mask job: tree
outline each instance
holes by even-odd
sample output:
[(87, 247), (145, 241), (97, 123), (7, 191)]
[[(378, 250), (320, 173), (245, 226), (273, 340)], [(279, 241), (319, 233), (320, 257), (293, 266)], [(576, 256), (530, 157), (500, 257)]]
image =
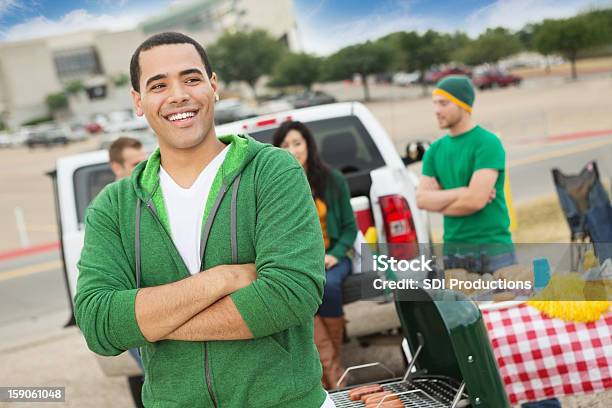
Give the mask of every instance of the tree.
[(52, 122), (54, 120), (52, 116), (50, 115), (44, 115), (46, 116), (41, 116), (30, 119), (21, 123), (21, 126), (35, 126), (41, 124)]
[(461, 61), (469, 65), (478, 65), (486, 63), (496, 63), (501, 59), (519, 52), (522, 48), (522, 44), (519, 38), (504, 28), (499, 27), (492, 29), (488, 29), (475, 40), (466, 45), (457, 55)]
[(111, 78), (112, 82), (115, 87), (122, 87), (128, 84), (129, 82), (129, 77), (126, 73), (121, 73)]
[(416, 32), (402, 32), (397, 40), (405, 58), (404, 65), (408, 71), (418, 71), (420, 76), (423, 87), (423, 94), (427, 94), (427, 85), (424, 80), (426, 71), (435, 65), (444, 63), (449, 61), (449, 46), (445, 41), (445, 37), (434, 31), (429, 30), (421, 36)]
[(403, 32), (394, 32), (378, 39), (374, 43), (380, 46), (389, 49), (391, 54), (391, 59), (387, 68), (389, 70), (393, 71), (406, 70), (406, 63), (405, 65), (406, 57), (404, 51), (401, 47), (400, 43)]
[(534, 36), (534, 46), (541, 54), (548, 55), (554, 53), (558, 53), (564, 56), (571, 64), (571, 71), (572, 79), (577, 79), (577, 75), (576, 62), (580, 51), (597, 46), (609, 40), (605, 34), (605, 28), (602, 23), (595, 24), (588, 17), (588, 15), (579, 15), (571, 18), (554, 20), (546, 19), (536, 29)]
[(527, 23), (523, 28), (516, 32), (516, 36), (522, 44), (523, 47), (528, 50), (535, 50), (534, 41), (534, 36), (539, 24), (533, 23)]
[(280, 60), (273, 70), (273, 75), (269, 85), (280, 87), (296, 85), (303, 86), (306, 90), (310, 90), (314, 82), (318, 79), (320, 70), (321, 60), (314, 56), (302, 53), (288, 53)]
[(82, 82), (79, 80), (75, 80), (68, 82), (64, 87), (64, 91), (69, 95), (74, 95), (84, 90), (84, 86)]
[(365, 100), (370, 101), (370, 95), (367, 80), (367, 75), (383, 72), (388, 68), (392, 60), (392, 52), (390, 48), (381, 44), (368, 41), (368, 42), (350, 46), (344, 48), (327, 58), (324, 65), (324, 78), (330, 80), (338, 80), (349, 79), (355, 74), (359, 74), (363, 87)]
[(69, 104), (67, 95), (63, 92), (56, 93), (50, 94), (46, 96), (46, 103), (48, 108), (50, 112), (54, 112), (68, 107)]
[(443, 43), (446, 45), (449, 60), (457, 60), (455, 57), (458, 51), (464, 48), (472, 42), (469, 36), (463, 32), (457, 31), (452, 34), (442, 34)]
[(609, 45), (610, 42), (612, 42), (612, 8), (608, 8), (606, 9), (596, 9), (589, 12), (584, 15), (584, 18), (588, 20), (597, 32), (599, 38), (598, 45)]
[(244, 81), (251, 87), (256, 98), (256, 84), (259, 78), (264, 75), (271, 74), (275, 65), (286, 51), (286, 47), (263, 30), (255, 30), (251, 31), (243, 31), (223, 34), (215, 44), (208, 49), (213, 66), (213, 70), (218, 73), (219, 79), (228, 83), (233, 82)]

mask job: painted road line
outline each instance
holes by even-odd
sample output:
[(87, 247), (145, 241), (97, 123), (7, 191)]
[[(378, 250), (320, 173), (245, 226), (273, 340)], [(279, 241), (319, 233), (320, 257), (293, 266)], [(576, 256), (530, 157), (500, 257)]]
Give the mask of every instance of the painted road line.
[(545, 143), (569, 141), (574, 141), (581, 140), (587, 138), (599, 137), (604, 136), (612, 136), (612, 129), (606, 129), (604, 130), (594, 130), (574, 132), (572, 133), (554, 135), (537, 138), (527, 138), (518, 140), (517, 143), (521, 145), (537, 143)]
[(612, 144), (612, 140), (605, 140), (601, 141), (595, 142), (589, 144), (574, 146), (567, 148), (536, 155), (522, 159), (510, 160), (508, 164), (510, 168), (522, 166), (533, 163), (550, 159), (569, 155), (595, 149), (603, 146)]
[(0, 253), (0, 261), (8, 260), (16, 258), (39, 253), (46, 252), (53, 250), (60, 249), (59, 241), (54, 241), (54, 242), (18, 249)]
[(49, 261), (19, 268), (7, 271), (0, 272), (0, 282), (8, 280), (22, 277), (37, 273), (45, 272), (53, 270), (62, 268), (62, 264), (61, 260), (57, 259), (55, 260)]

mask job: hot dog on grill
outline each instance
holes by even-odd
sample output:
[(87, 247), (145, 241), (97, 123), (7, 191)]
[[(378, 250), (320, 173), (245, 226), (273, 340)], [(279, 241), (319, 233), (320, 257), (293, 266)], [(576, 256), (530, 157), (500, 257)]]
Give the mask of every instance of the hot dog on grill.
[(382, 403), (378, 402), (373, 402), (369, 404), (365, 405), (365, 408), (405, 408), (405, 405), (398, 399), (394, 399), (396, 400), (389, 400), (391, 401), (386, 400)]
[[(366, 395), (362, 397), (362, 400), (366, 405), (372, 402), (380, 402), (385, 396), (393, 394), (391, 391), (382, 391), (384, 392), (379, 392)], [(392, 397), (388, 397), (385, 401), (399, 398), (396, 396), (392, 396)]]
[(350, 391), (348, 395), (351, 401), (357, 401), (361, 399), (365, 395), (369, 394), (383, 391), (383, 387), (378, 384), (369, 385), (358, 387)]

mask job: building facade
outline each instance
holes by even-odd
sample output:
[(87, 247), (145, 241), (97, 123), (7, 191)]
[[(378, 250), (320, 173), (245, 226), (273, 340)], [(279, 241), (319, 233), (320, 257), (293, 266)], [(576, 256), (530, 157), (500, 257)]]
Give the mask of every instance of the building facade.
[(129, 75), (129, 60), (135, 48), (151, 34), (166, 31), (179, 31), (191, 36), (206, 46), (214, 42), (223, 32), (251, 29), (264, 29), (284, 43), (292, 50), (299, 50), (295, 17), (291, 0), (260, 1), (256, 0), (200, 0), (192, 3), (171, 7), (163, 15), (146, 20), (133, 30), (115, 32), (100, 30), (73, 33), (59, 36), (12, 42), (0, 43), (0, 119), (11, 128), (16, 128), (28, 121), (49, 115), (46, 99), (49, 95), (63, 92), (68, 84), (77, 80), (85, 86), (83, 92), (69, 98), (69, 115), (77, 120), (87, 120), (92, 114), (132, 108), (128, 85), (119, 80)]

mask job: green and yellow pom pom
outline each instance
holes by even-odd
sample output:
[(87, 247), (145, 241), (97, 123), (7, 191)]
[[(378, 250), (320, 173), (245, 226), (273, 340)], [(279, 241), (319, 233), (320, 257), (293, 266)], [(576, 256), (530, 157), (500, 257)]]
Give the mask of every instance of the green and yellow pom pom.
[[(526, 303), (537, 309), (546, 315), (550, 317), (558, 318), (566, 321), (587, 322), (592, 322), (597, 320), (610, 308), (610, 302), (606, 300), (596, 301), (586, 300), (588, 291), (591, 290), (598, 290), (597, 283), (585, 282), (579, 273), (570, 273), (563, 275), (554, 275), (547, 286), (531, 300)], [(587, 296), (590, 298), (605, 298), (605, 287), (601, 287), (604, 291), (604, 297), (596, 296)]]

